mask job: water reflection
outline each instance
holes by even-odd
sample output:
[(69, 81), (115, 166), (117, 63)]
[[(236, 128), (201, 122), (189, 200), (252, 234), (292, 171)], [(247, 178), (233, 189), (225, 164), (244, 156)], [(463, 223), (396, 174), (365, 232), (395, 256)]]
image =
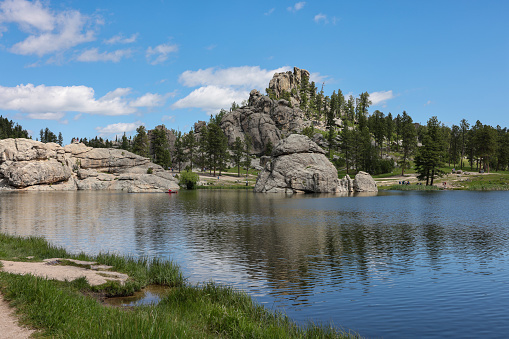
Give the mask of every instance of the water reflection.
[[(195, 191), (176, 194), (129, 194), (105, 192), (32, 192), (25, 194), (0, 194), (0, 230), (11, 234), (40, 235), (75, 252), (84, 251), (94, 254), (100, 251), (174, 258), (192, 282), (201, 282), (211, 279), (246, 289), (262, 303), (284, 309), (298, 321), (312, 317), (320, 321), (330, 320), (368, 336), (404, 336), (411, 333), (422, 336), (471, 334), (472, 326), (468, 321), (484, 323), (485, 329), (497, 329), (498, 333), (509, 330), (509, 317), (499, 310), (509, 303), (508, 273), (509, 229), (505, 213), (509, 206), (509, 194), (505, 192), (393, 192), (357, 197), (297, 195), (293, 196), (256, 194), (243, 191)], [(467, 314), (463, 313), (465, 305), (469, 305)]]

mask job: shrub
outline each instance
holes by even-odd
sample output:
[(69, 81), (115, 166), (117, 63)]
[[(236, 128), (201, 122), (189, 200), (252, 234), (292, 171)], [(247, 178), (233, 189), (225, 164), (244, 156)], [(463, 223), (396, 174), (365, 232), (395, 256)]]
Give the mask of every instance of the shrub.
[(195, 189), (199, 178), (198, 174), (193, 172), (187, 171), (180, 173), (179, 185), (184, 186), (188, 189)]
[(150, 166), (147, 170), (147, 174), (153, 174), (153, 168), (151, 167)]

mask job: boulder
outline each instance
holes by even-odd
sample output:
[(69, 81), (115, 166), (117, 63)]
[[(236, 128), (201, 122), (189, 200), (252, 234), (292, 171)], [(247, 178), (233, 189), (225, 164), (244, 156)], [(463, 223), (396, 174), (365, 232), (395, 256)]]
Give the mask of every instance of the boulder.
[(353, 186), (355, 192), (377, 192), (378, 190), (377, 186), (374, 180), (369, 173), (368, 173), (361, 171), (355, 176), (355, 178)]
[(336, 192), (338, 185), (337, 173), (336, 169), (325, 156), (323, 150), (306, 136), (302, 135), (292, 134), (286, 139), (281, 140), (276, 146), (274, 150), (272, 160), (266, 164), (264, 169), (259, 175), (254, 190), (256, 192), (265, 192), (270, 193), (274, 192), (295, 193), (301, 192), (306, 193), (319, 193)]

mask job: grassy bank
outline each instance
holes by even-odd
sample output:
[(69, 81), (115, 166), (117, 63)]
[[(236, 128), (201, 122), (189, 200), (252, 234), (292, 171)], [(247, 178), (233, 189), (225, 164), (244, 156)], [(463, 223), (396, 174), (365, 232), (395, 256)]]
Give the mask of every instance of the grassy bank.
[[(0, 291), (18, 310), (22, 322), (39, 330), (44, 337), (103, 338), (202, 338), (213, 337), (236, 338), (250, 337), (257, 338), (340, 338), (357, 337), (327, 326), (310, 325), (303, 327), (297, 325), (283, 314), (270, 311), (255, 302), (246, 294), (229, 287), (220, 286), (212, 282), (200, 285), (191, 285), (186, 282), (179, 268), (170, 261), (127, 258), (106, 254), (90, 257), (84, 254), (71, 255), (61, 248), (52, 246), (40, 238), (24, 238), (0, 234), (0, 259), (34, 261), (56, 257), (95, 261), (101, 264), (113, 266), (112, 270), (128, 274), (130, 278), (124, 286), (112, 282), (92, 288), (84, 278), (64, 282), (49, 280), (28, 275), (24, 276), (0, 272)], [(158, 305), (123, 308), (105, 306), (97, 299), (97, 295), (124, 295), (149, 284), (169, 285), (170, 291)]]

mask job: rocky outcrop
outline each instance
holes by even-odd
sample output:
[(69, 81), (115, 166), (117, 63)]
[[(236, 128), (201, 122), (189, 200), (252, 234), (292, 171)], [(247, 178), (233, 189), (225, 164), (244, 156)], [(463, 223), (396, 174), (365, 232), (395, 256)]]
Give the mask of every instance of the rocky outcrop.
[(237, 109), (224, 115), (221, 122), (221, 127), (228, 139), (229, 146), (233, 145), (237, 137), (240, 137), (243, 141), (248, 135), (251, 141), (253, 154), (262, 154), (269, 143), (275, 145), (281, 140), (283, 136), (300, 131), (311, 124), (305, 117), (304, 112), (298, 108), (291, 107), (287, 100), (272, 100), (267, 96), (262, 95), (256, 90), (252, 90), (247, 105)]
[(297, 106), (300, 104), (300, 91), (301, 83), (303, 78), (307, 78), (309, 81), (310, 74), (307, 70), (301, 69), (294, 67), (293, 72), (291, 71), (276, 73), (270, 81), (269, 84), (269, 89), (275, 94), (277, 98), (280, 98), (284, 91), (291, 94), (292, 105)]
[(338, 181), (337, 170), (325, 155), (325, 151), (305, 135), (292, 134), (286, 139), (281, 140), (275, 147), (270, 161), (265, 158), (265, 167), (260, 173), (254, 188), (254, 192), (271, 193), (339, 193), (362, 192), (378, 192), (377, 186), (372, 177), (367, 172), (359, 172), (353, 181), (348, 175)]
[(317, 193), (336, 192), (338, 185), (338, 181), (336, 168), (330, 162), (326, 157), (324, 151), (307, 137), (303, 135), (292, 134), (287, 138), (280, 141), (274, 149), (272, 160), (266, 164), (264, 169), (259, 175), (254, 190), (256, 192), (276, 193), (280, 192), (287, 193)]
[(63, 147), (54, 143), (43, 143), (27, 139), (6, 139), (0, 141), (0, 189), (51, 190), (124, 190), (130, 192), (146, 192), (165, 191), (179, 188), (176, 180), (160, 166), (152, 163), (148, 159), (120, 149), (103, 149), (88, 147), (81, 143), (74, 143)]

